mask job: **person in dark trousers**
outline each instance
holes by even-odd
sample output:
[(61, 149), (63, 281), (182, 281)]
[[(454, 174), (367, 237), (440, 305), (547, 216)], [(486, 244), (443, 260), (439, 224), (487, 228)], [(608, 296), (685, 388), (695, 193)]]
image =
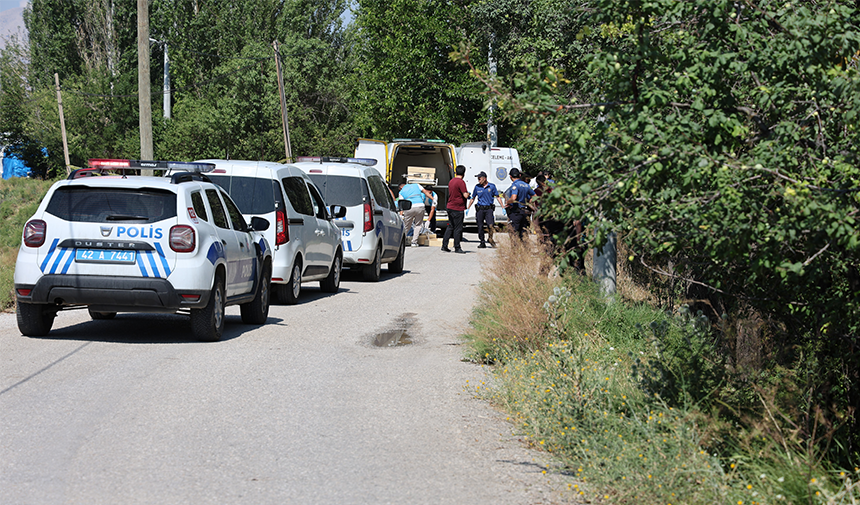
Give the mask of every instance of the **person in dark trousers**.
[(509, 222), (521, 240), (529, 222), (529, 220), (526, 210), (530, 207), (528, 202), (535, 194), (533, 189), (521, 179), (522, 173), (516, 168), (512, 168), (508, 174), (513, 182), (505, 193), (506, 201), (506, 210)]
[(493, 235), (495, 202), (498, 201), (500, 205), (503, 205), (501, 197), (496, 187), (493, 183), (488, 182), (486, 173), (482, 171), (477, 175), (478, 183), (473, 190), (472, 197), (469, 201), (468, 208), (471, 208), (476, 201), (476, 224), (478, 228), (478, 236), (480, 243), (477, 248), (486, 248), (484, 226), (486, 225), (488, 229), (490, 244), (494, 246)]
[(449, 240), (453, 237), (454, 243), (454, 252), (459, 253), (464, 253), (461, 247), (464, 217), (466, 208), (466, 202), (469, 196), (466, 185), (463, 179), (466, 169), (464, 165), (457, 165), (455, 172), (455, 177), (449, 182), (448, 189), (448, 198), (446, 207), (448, 215), (448, 225), (444, 233), (441, 250), (445, 252), (452, 252), (448, 247)]

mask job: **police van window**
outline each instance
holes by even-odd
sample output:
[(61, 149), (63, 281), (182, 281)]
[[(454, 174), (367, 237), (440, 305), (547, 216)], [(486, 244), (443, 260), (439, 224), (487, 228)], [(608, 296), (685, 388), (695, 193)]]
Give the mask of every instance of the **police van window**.
[(212, 182), (225, 189), (239, 209), (245, 214), (264, 214), (274, 211), (277, 207), (281, 200), (280, 190), (276, 181), (264, 178), (218, 175), (208, 175)]
[(79, 186), (60, 188), (54, 193), (46, 209), (48, 213), (66, 221), (81, 222), (120, 222), (151, 223), (176, 217), (176, 194), (172, 192), (152, 189), (95, 188)]
[(319, 193), (317, 188), (312, 184), (308, 186), (310, 191), (313, 202), (314, 208), (314, 212), (317, 217), (321, 219), (328, 219), (328, 214), (326, 210), (325, 203)]
[(223, 206), (222, 205), (217, 191), (213, 189), (207, 189), (206, 194), (213, 216), (213, 222), (218, 228), (229, 229), (229, 227)]
[(204, 221), (208, 222), (208, 218), (205, 206), (202, 197), (199, 192), (193, 192), (191, 195), (192, 204), (194, 211), (198, 218)]
[(362, 204), (368, 195), (368, 191), (363, 179), (359, 177), (343, 176), (337, 176), (318, 174), (309, 174), (309, 176), (319, 190), (324, 201), (330, 205), (334, 204), (349, 207), (357, 206)]
[(311, 216), (315, 215), (313, 209), (310, 197), (304, 178), (300, 177), (288, 177), (283, 179), (283, 183), (286, 194), (293, 207), (298, 213)]
[(373, 194), (374, 198), (380, 206), (387, 207), (393, 210), (394, 206), (393, 200), (382, 178), (378, 176), (370, 176), (368, 179), (371, 191)]
[(223, 199), (228, 212), (233, 229), (239, 231), (247, 231), (247, 226), (241, 212), (230, 198), (225, 195), (221, 195), (225, 197)]

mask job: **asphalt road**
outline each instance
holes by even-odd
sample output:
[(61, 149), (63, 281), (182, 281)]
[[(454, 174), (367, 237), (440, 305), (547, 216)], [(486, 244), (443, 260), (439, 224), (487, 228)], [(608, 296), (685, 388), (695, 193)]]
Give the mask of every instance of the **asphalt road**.
[[(272, 305), (267, 325), (243, 326), (237, 306), (229, 308), (224, 340), (215, 344), (192, 341), (189, 318), (183, 316), (121, 314), (113, 321), (91, 321), (85, 310), (60, 313), (48, 338), (26, 338), (18, 332), (14, 314), (0, 314), (0, 502), (8, 504), (225, 503), (282, 504), (517, 504), (562, 503), (569, 498), (566, 477), (547, 468), (553, 465), (545, 454), (525, 448), (501, 413), (473, 394), (475, 385), (488, 379), (485, 368), (461, 360), (465, 350), (460, 341), (487, 261), (494, 251), (475, 249), (476, 241), (463, 244), (468, 254), (443, 253), (436, 247), (407, 248), (404, 274), (386, 274), (379, 283), (363, 283), (358, 275), (346, 273), (338, 294), (323, 294), (315, 284), (306, 285), (298, 306)], [(398, 346), (378, 345), (392, 330), (406, 330)]]

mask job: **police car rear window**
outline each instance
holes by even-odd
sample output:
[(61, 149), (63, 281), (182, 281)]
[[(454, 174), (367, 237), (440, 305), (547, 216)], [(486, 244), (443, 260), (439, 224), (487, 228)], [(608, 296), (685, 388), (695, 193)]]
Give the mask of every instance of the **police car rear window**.
[(349, 207), (361, 205), (367, 194), (367, 189), (363, 179), (357, 177), (337, 176), (331, 176), (316, 174), (309, 174), (310, 179), (313, 181), (319, 190), (326, 204), (331, 205), (340, 205)]
[(279, 186), (276, 181), (270, 179), (250, 177), (215, 175), (206, 174), (211, 181), (225, 189), (235, 203), (244, 214), (264, 214), (272, 212), (279, 206), (282, 200)]
[(81, 222), (127, 222), (152, 223), (176, 217), (176, 193), (154, 189), (95, 188), (78, 186), (58, 188), (53, 195), (46, 210), (50, 214), (66, 221)]

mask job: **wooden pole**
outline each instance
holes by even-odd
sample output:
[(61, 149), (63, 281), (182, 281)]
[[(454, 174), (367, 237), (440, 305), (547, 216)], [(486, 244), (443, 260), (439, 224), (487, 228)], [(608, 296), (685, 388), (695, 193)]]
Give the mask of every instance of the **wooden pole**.
[[(153, 147), (151, 101), (149, 35), (149, 0), (137, 0), (138, 18), (138, 71), (139, 119), (141, 152), (140, 159), (145, 160), (154, 160)], [(154, 171), (150, 169), (141, 170), (141, 175), (154, 175)]]
[(55, 77), (56, 89), (61, 129), (64, 152), (65, 167), (68, 176), (71, 170), (67, 136), (64, 119), (64, 115), (61, 94), (58, 73), (55, 73)]
[(292, 161), (291, 146), (289, 132), (289, 126), (288, 115), (286, 107), (286, 101), (282, 73), (280, 63), (280, 58), (278, 48), (278, 42), (274, 40), (273, 45), (275, 53), (276, 70), (279, 90), (281, 110), (286, 159), (288, 163)]

